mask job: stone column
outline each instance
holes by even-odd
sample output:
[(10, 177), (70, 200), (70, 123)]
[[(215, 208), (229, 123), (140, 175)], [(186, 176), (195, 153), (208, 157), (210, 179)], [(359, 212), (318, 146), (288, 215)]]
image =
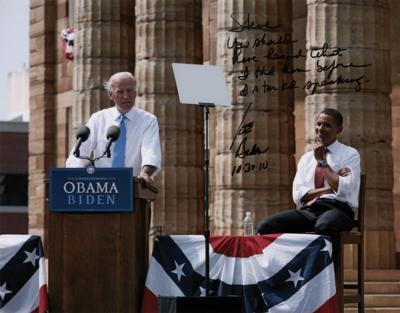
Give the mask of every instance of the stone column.
[(294, 141), (293, 90), (297, 86), (292, 75), (293, 66), (292, 61), (293, 57), (291, 37), (291, 1), (271, 0), (239, 0), (229, 1), (218, 1), (217, 64), (223, 66), (232, 104), (231, 108), (217, 108), (215, 112), (217, 124), (215, 132), (215, 178), (214, 220), (216, 233), (236, 235), (242, 234), (242, 224), (245, 211), (253, 212), (255, 220), (259, 221), (266, 216), (291, 207), (291, 186), (295, 169), (294, 154), (295, 146)]
[(103, 89), (103, 83), (114, 73), (120, 71), (128, 71), (133, 72), (134, 66), (134, 53), (133, 49), (134, 37), (134, 0), (126, 0), (113, 1), (105, 0), (87, 0), (85, 1), (76, 1), (75, 16), (76, 35), (75, 44), (75, 53), (73, 75), (73, 88), (75, 95), (75, 101), (72, 112), (74, 128), (78, 128), (81, 124), (85, 124), (92, 113), (109, 106), (110, 102), (106, 93)]
[(203, 213), (203, 143), (203, 122), (201, 109), (191, 105), (181, 104), (180, 105), (172, 69), (172, 63), (202, 63), (201, 1), (183, 0), (170, 1), (152, 0), (138, 0), (136, 4), (136, 74), (138, 86), (137, 106), (155, 114), (158, 118), (163, 155), (162, 171), (156, 178), (156, 183), (160, 188), (160, 194), (154, 204), (152, 223), (153, 227), (163, 226), (165, 233), (200, 233), (202, 229)]
[(391, 57), (391, 72), (392, 92), (390, 96), (392, 104), (392, 128), (393, 138), (392, 142), (394, 162), (394, 190), (393, 188), (394, 196), (395, 226), (396, 238), (396, 244), (397, 268), (400, 268), (400, 41), (397, 39), (398, 35), (397, 31), (400, 26), (400, 20), (396, 18), (400, 13), (400, 2), (393, 0), (389, 0), (390, 15), (391, 29), (390, 33), (391, 37), (390, 43), (391, 47), (390, 53)]
[[(218, 4), (218, 0), (207, 0), (202, 2), (203, 8), (203, 60), (204, 64), (217, 65), (217, 38)], [(209, 124), (210, 134), (209, 138), (210, 156), (210, 164), (209, 196), (209, 210), (210, 208), (209, 216), (210, 228), (211, 234), (215, 233), (214, 213), (215, 187), (215, 157), (216, 153), (215, 146), (216, 148), (215, 141), (216, 136), (215, 133), (217, 124), (215, 110), (211, 108), (211, 113), (209, 116)]]
[[(304, 104), (306, 95), (303, 87), (295, 89), (295, 112), (294, 110), (295, 119), (296, 151), (295, 150), (296, 164), (304, 153), (306, 140), (305, 139), (305, 106)], [(306, 38), (307, 12), (307, 4), (305, 0), (300, 1), (292, 1), (293, 8), (292, 10), (293, 14), (292, 37), (295, 42), (293, 48), (295, 52), (299, 49), (306, 50)], [(300, 86), (305, 80), (305, 72), (294, 73), (294, 78), (298, 81)], [(295, 66), (299, 68), (305, 68), (306, 58), (295, 59)]]
[(393, 163), (391, 143), (392, 139), (390, 89), (390, 53), (388, 7), (387, 1), (335, 1), (308, 0), (307, 43), (308, 54), (307, 63), (306, 90), (309, 94), (306, 98), (306, 134), (310, 149), (314, 136), (315, 116), (325, 107), (334, 107), (344, 114), (344, 131), (340, 139), (346, 144), (353, 146), (361, 153), (362, 168), (367, 174), (365, 237), (366, 247), (366, 267), (370, 269), (375, 268), (393, 268), (395, 264), (395, 248), (393, 222), (394, 218), (393, 201)]
[(29, 185), (28, 189), (29, 225), (29, 233), (41, 236), (47, 246), (47, 234), (45, 190), (45, 181), (48, 169), (54, 165), (55, 160), (54, 147), (55, 147), (54, 126), (55, 112), (54, 107), (54, 65), (56, 54), (54, 50), (55, 42), (55, 38), (54, 29), (56, 17), (54, 0), (31, 0), (30, 5), (30, 110), (29, 137)]

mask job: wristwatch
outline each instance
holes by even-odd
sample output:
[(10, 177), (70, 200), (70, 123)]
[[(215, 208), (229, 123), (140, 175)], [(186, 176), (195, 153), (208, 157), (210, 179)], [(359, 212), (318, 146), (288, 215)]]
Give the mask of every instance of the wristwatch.
[(324, 168), (329, 167), (329, 165), (327, 161), (325, 160), (322, 160), (318, 161), (320, 167)]

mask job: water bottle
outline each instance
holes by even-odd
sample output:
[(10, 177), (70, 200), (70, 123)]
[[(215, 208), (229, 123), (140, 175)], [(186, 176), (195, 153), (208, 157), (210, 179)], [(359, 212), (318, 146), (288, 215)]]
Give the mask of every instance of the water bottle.
[(248, 211), (247, 210), (244, 220), (244, 235), (247, 236), (252, 236), (253, 234), (253, 225), (252, 212)]

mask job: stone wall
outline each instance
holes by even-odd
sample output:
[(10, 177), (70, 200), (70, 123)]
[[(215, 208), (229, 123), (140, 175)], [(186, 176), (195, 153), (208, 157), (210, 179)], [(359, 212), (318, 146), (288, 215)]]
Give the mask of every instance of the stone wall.
[[(292, 10), (293, 22), (292, 29), (293, 27), (292, 38), (296, 41), (293, 45), (293, 51), (298, 51), (298, 49), (306, 50), (306, 37), (307, 15), (307, 9), (306, 0), (292, 0)], [(295, 136), (296, 144), (295, 155), (297, 163), (299, 159), (304, 153), (306, 144), (305, 137), (305, 109), (304, 111), (305, 93), (304, 88), (295, 89)], [(293, 76), (300, 85), (305, 83), (305, 72), (296, 72)], [(305, 69), (306, 67), (305, 62), (305, 58), (295, 59), (294, 65), (296, 68)]]
[(54, 79), (55, 81), (55, 64), (56, 56), (54, 27), (57, 15), (56, 7), (54, 1), (48, 0), (32, 0), (30, 3), (30, 112), (29, 135), (29, 184), (28, 191), (29, 197), (28, 201), (29, 211), (29, 233), (39, 235), (43, 238), (47, 238), (46, 210), (45, 193), (45, 180), (47, 176), (48, 169), (55, 165), (55, 90)]
[[(217, 64), (223, 66), (230, 96), (232, 107), (215, 109), (216, 121), (214, 155), (215, 173), (214, 171), (215, 189), (213, 205), (213, 215), (215, 230), (217, 234), (236, 235), (242, 234), (242, 224), (245, 211), (251, 211), (255, 219), (259, 221), (266, 216), (293, 206), (291, 199), (291, 184), (295, 171), (294, 152), (295, 148), (294, 135), (294, 109), (292, 63), (285, 64), (285, 60), (273, 57), (274, 53), (287, 56), (292, 54), (291, 29), (292, 31), (291, 1), (217, 1)], [(258, 25), (253, 28), (240, 25)]]
[(164, 233), (173, 234), (201, 233), (203, 218), (203, 135), (203, 124), (201, 108), (179, 102), (172, 70), (172, 63), (202, 63), (202, 42), (201, 19), (202, 9), (200, 1), (185, 0), (173, 1), (144, 0), (136, 2), (136, 68), (135, 73), (138, 85), (137, 106), (155, 114), (158, 118), (163, 156), (162, 170), (155, 180), (160, 189), (160, 193), (153, 206), (152, 226), (156, 228), (161, 227)]
[(393, 171), (394, 181), (393, 194), (395, 217), (396, 242), (397, 260), (397, 268), (400, 268), (400, 41), (398, 38), (398, 30), (400, 27), (400, 20), (397, 18), (400, 14), (400, 2), (395, 0), (389, 0), (390, 18), (390, 39), (391, 75), (392, 91), (390, 95), (392, 106), (392, 135)]

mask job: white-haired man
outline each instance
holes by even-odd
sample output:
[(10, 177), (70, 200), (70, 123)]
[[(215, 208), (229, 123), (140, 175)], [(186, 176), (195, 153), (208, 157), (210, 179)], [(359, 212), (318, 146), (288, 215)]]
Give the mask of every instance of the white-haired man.
[[(159, 170), (161, 166), (161, 152), (159, 136), (159, 129), (157, 119), (153, 114), (142, 110), (135, 107), (136, 87), (136, 81), (134, 76), (128, 72), (120, 72), (111, 76), (104, 86), (114, 106), (97, 112), (91, 115), (87, 124), (90, 131), (90, 137), (81, 145), (80, 152), (81, 155), (89, 156), (92, 152), (94, 157), (98, 157), (104, 153), (107, 142), (106, 135), (108, 128), (113, 125), (119, 126), (124, 128), (119, 139), (114, 143), (114, 150), (111, 158), (102, 158), (95, 162), (97, 167), (129, 167), (133, 168), (133, 175), (141, 177), (149, 184), (153, 183), (153, 177)], [(75, 157), (71, 152), (66, 162), (66, 167), (83, 167), (87, 165), (86, 161)], [(123, 140), (125, 147), (121, 162), (115, 165), (115, 159), (118, 154), (115, 149), (119, 140)]]

